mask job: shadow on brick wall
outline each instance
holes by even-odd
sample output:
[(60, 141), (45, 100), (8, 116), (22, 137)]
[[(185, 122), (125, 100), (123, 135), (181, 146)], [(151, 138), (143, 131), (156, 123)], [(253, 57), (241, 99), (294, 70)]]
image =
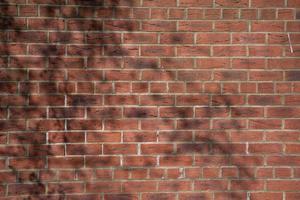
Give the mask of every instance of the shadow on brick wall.
[[(1, 9), (0, 33), (1, 41), (1, 71), (0, 75), (1, 107), (4, 116), (0, 123), (1, 134), (0, 141), (6, 147), (1, 147), (1, 165), (0, 179), (3, 187), (0, 191), (1, 195), (25, 197), (22, 199), (67, 199), (73, 193), (77, 193), (77, 186), (60, 184), (59, 175), (53, 169), (66, 166), (75, 171), (70, 176), (74, 176), (84, 167), (82, 158), (71, 160), (55, 160), (55, 156), (65, 157), (65, 144), (70, 144), (83, 139), (79, 131), (83, 132), (93, 126), (97, 131), (97, 123), (102, 120), (111, 120), (118, 119), (114, 113), (116, 108), (112, 105), (108, 111), (90, 123), (80, 122), (71, 123), (73, 118), (85, 117), (83, 108), (100, 104), (102, 95), (113, 94), (111, 90), (103, 88), (122, 76), (121, 62), (123, 61), (134, 69), (131, 73), (139, 72), (145, 69), (152, 72), (155, 77), (174, 80), (174, 72), (160, 67), (154, 60), (145, 61), (133, 56), (137, 50), (133, 47), (124, 46), (117, 33), (121, 31), (130, 32), (136, 31), (135, 20), (127, 20), (126, 23), (117, 24), (109, 20), (103, 25), (101, 19), (116, 18), (127, 14), (125, 10), (120, 9), (120, 2), (127, 7), (132, 7), (136, 4), (130, 0), (116, 1), (107, 1), (108, 6), (98, 10), (103, 0), (87, 1), (71, 0), (73, 6), (65, 6), (64, 1), (48, 1), (57, 3), (49, 5), (39, 4), (40, 8), (39, 13), (43, 20), (37, 17), (36, 4), (24, 7), (20, 4), (13, 4), (9, 1), (1, 0)], [(178, 108), (175, 102), (169, 106), (173, 116), (178, 119), (179, 127), (173, 127), (174, 131), (162, 131), (159, 127), (170, 127), (169, 117), (162, 117), (152, 130), (156, 132), (157, 142), (163, 142), (176, 143), (179, 147), (177, 152), (166, 153), (162, 155), (173, 157), (189, 154), (195, 156), (196, 163), (191, 167), (200, 169), (212, 167), (236, 168), (240, 176), (207, 178), (200, 177), (193, 179), (204, 191), (212, 191), (216, 193), (220, 193), (229, 199), (244, 199), (249, 187), (246, 182), (238, 181), (241, 178), (254, 181), (254, 175), (244, 163), (242, 156), (245, 152), (239, 152), (239, 146), (231, 143), (231, 139), (229, 134), (231, 130), (238, 132), (244, 128), (240, 122), (230, 118), (229, 113), (234, 104), (227, 95), (217, 94), (215, 101), (209, 100), (202, 112), (200, 117), (191, 117), (188, 110)], [(85, 94), (75, 94), (75, 82), (82, 82), (82, 91), (90, 91), (88, 81), (97, 81), (100, 85), (98, 94), (90, 97)], [(220, 121), (217, 127), (210, 127), (209, 122), (215, 118), (215, 112), (218, 112), (218, 106), (222, 106), (222, 112), (228, 113), (228, 120)], [(154, 117), (145, 109), (141, 107), (126, 118), (146, 120)], [(120, 73), (107, 80), (102, 71), (108, 66), (114, 66)], [(158, 95), (147, 95), (148, 101), (154, 104), (165, 101), (164, 96)], [(238, 188), (236, 191), (226, 189), (227, 180), (237, 180)], [(82, 145), (76, 151), (80, 156), (89, 151), (89, 146)], [(108, 158), (100, 161), (103, 166), (109, 165), (112, 161)], [(142, 143), (145, 137), (137, 135), (135, 140)], [(118, 168), (128, 170), (135, 169), (135, 167), (127, 166)], [(174, 183), (172, 192), (176, 192), (178, 185)], [(51, 143), (51, 139), (62, 142), (55, 144)], [(146, 161), (145, 166), (156, 167)], [(113, 32), (112, 34), (105, 33), (105, 28)], [(212, 98), (215, 94), (202, 94)], [(192, 99), (189, 105), (197, 105)], [(180, 180), (191, 180), (186, 177), (181, 177)], [(66, 175), (62, 169), (60, 176)], [(77, 129), (76, 133), (71, 133), (73, 129)], [(90, 21), (95, 15), (99, 17)], [(187, 137), (190, 133), (195, 137)], [(76, 182), (74, 178), (68, 182)], [(65, 105), (65, 96), (68, 100)], [(67, 51), (71, 57), (66, 56)], [(55, 106), (61, 107), (55, 110)], [(93, 162), (99, 162), (96, 158)], [(167, 179), (158, 179), (162, 181)]]

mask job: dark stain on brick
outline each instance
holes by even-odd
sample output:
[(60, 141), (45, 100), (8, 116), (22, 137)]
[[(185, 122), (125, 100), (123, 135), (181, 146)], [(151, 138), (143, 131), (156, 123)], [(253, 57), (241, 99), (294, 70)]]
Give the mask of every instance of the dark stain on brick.
[(300, 71), (287, 71), (285, 77), (286, 75), (286, 80), (289, 81), (300, 81)]

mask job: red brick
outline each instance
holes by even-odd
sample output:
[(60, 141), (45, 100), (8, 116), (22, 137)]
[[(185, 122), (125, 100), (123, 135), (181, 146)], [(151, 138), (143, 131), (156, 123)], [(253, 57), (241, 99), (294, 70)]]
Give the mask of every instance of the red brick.
[(204, 130), (209, 128), (209, 120), (203, 119), (188, 119), (184, 120), (178, 120), (177, 123), (177, 129), (182, 130), (198, 129), (203, 130), (204, 128)]
[(286, 147), (285, 152), (288, 153), (292, 154), (296, 154), (300, 152), (300, 145), (296, 144), (287, 144)]
[(9, 164), (12, 168), (17, 169), (39, 169), (44, 168), (46, 164), (45, 159), (46, 158), (13, 158), (9, 160)]
[(177, 147), (177, 152), (175, 153), (182, 154), (190, 154), (194, 153), (198, 154), (205, 153), (209, 153), (210, 151), (209, 146), (205, 144), (198, 143), (190, 144), (187, 143), (183, 144), (178, 144)]
[(150, 88), (150, 92), (153, 93), (162, 93), (167, 92), (167, 84), (165, 83), (151, 83)]
[(148, 109), (148, 107), (138, 108), (132, 107), (134, 108), (125, 108), (124, 111), (124, 115), (129, 118), (144, 118), (157, 117), (158, 115), (157, 109), (149, 107)]
[(61, 19), (44, 19), (32, 18), (34, 19), (29, 19), (28, 24), (29, 29), (34, 30), (44, 30), (42, 29), (51, 30), (63, 30), (65, 26), (64, 25), (64, 21)]
[(121, 43), (121, 35), (116, 33), (89, 33), (87, 36), (87, 43), (92, 44), (117, 44)]
[(80, 108), (72, 107), (68, 107), (70, 108), (53, 108), (49, 109), (49, 116), (52, 118), (83, 118), (84, 116), (84, 109)]
[(196, 181), (195, 184), (195, 189), (198, 190), (202, 190), (206, 191), (211, 190), (227, 190), (228, 184), (229, 183), (225, 180), (210, 180), (206, 181)]
[(178, 9), (174, 8), (176, 9), (170, 9), (169, 12), (169, 18), (172, 19), (182, 19), (184, 16), (184, 9)]
[(71, 19), (67, 21), (66, 26), (67, 30), (76, 31), (81, 31), (85, 30), (94, 31), (92, 30), (96, 31), (103, 30), (103, 22), (98, 20), (89, 20)]
[(119, 68), (121, 67), (121, 60), (117, 58), (101, 58), (89, 57), (87, 62), (88, 68)]
[(105, 123), (105, 129), (110, 130), (118, 130), (122, 129), (127, 130), (137, 129), (138, 125), (137, 121), (135, 120), (106, 120)]
[(70, 130), (101, 130), (103, 125), (102, 124), (102, 120), (91, 120), (89, 119), (85, 120), (81, 120), (77, 119), (79, 120), (68, 120), (67, 123), (67, 129)]
[(265, 20), (270, 20), (274, 19), (272, 20), (276, 19), (276, 10), (274, 9), (262, 9), (260, 12), (260, 19)]
[(273, 181), (268, 181), (267, 184), (267, 188), (268, 190), (279, 191), (299, 191), (300, 184), (299, 181), (291, 180), (286, 180), (288, 181), (282, 180), (275, 180)]
[(220, 32), (228, 31), (235, 32), (243, 32), (248, 30), (248, 28), (246, 22), (242, 21), (216, 21), (215, 26), (215, 31)]
[(23, 146), (3, 146), (5, 147), (0, 147), (0, 155), (3, 156), (25, 156), (26, 150), (27, 149)]
[(84, 106), (82, 105), (91, 106), (99, 106), (103, 104), (103, 99), (102, 95), (71, 95), (69, 96), (67, 101), (68, 105), (73, 106)]
[(297, 118), (299, 117), (298, 110), (300, 108), (284, 107), (277, 107), (275, 108), (268, 108), (267, 111), (267, 115), (268, 117), (283, 118)]
[(142, 154), (170, 154), (174, 151), (173, 149), (173, 145), (169, 144), (143, 144), (141, 147)]
[(158, 68), (158, 59), (154, 58), (125, 58), (124, 67), (130, 69), (144, 69), (142, 68), (149, 69), (154, 69)]
[(251, 190), (262, 190), (264, 187), (264, 182), (262, 181), (256, 180), (258, 181), (246, 180), (235, 180), (231, 181), (231, 188), (234, 190), (242, 190), (245, 185)]
[(156, 34), (148, 33), (127, 33), (125, 34), (124, 35), (124, 43), (127, 44), (153, 44), (157, 43), (157, 36)]
[(73, 46), (68, 46), (67, 50), (67, 54), (70, 56), (78, 55), (83, 56), (90, 56), (102, 54), (103, 50), (102, 46), (84, 45), (71, 45)]
[(118, 169), (117, 171), (116, 169), (114, 175), (115, 179), (128, 179), (130, 174), (129, 170), (125, 169)]
[(64, 143), (81, 142), (83, 143), (84, 141), (84, 133), (82, 132), (50, 132), (48, 135), (49, 138), (48, 139), (50, 143)]
[(206, 46), (182, 46), (177, 48), (178, 54), (180, 56), (210, 56), (210, 47)]
[(104, 197), (105, 200), (113, 200), (117, 199), (124, 200), (138, 200), (138, 195), (130, 194), (105, 194)]
[[(263, 163), (263, 159), (264, 161), (263, 157), (259, 156), (232, 156), (232, 162), (236, 165), (247, 167), (252, 166), (261, 166)], [(251, 173), (246, 171), (246, 174), (249, 173), (247, 174)]]
[(121, 140), (121, 134), (118, 132), (88, 132), (87, 135), (87, 141), (90, 142), (100, 142), (104, 143), (115, 142), (120, 142)]
[(160, 115), (161, 117), (172, 118), (188, 118), (193, 116), (193, 112), (192, 108), (186, 107), (176, 108), (164, 107), (166, 108), (161, 108), (160, 111)]
[(249, 55), (253, 57), (277, 57), (282, 56), (283, 52), (283, 49), (281, 47), (273, 46), (267, 46), (269, 47), (261, 46), (256, 46), (254, 47), (249, 47)]
[(181, 81), (191, 81), (210, 80), (211, 78), (211, 72), (207, 71), (198, 71), (192, 70), (194, 71), (178, 71), (178, 77), (177, 79)]
[(217, 57), (230, 57), (245, 56), (246, 54), (246, 48), (242, 46), (215, 46), (217, 47), (213, 47), (213, 55)]
[(143, 82), (139, 83), (132, 83), (132, 92), (139, 93), (147, 93), (149, 91), (149, 87), (147, 82)]
[(127, 142), (153, 142), (157, 140), (156, 137), (156, 136), (155, 132), (150, 132), (152, 131), (146, 132), (142, 131), (144, 132), (128, 132), (124, 133), (124, 141)]
[(175, 80), (176, 78), (176, 74), (172, 71), (143, 71), (142, 75), (141, 80), (146, 81), (159, 81), (164, 80), (162, 81)]
[(194, 38), (193, 34), (189, 33), (163, 33), (165, 34), (161, 34), (160, 39), (160, 43), (163, 44), (193, 44), (194, 42)]
[(209, 107), (203, 107), (199, 108), (196, 108), (195, 112), (195, 116), (198, 117), (227, 117), (229, 114), (229, 110), (226, 108)]
[(248, 148), (249, 148), (249, 153), (268, 153), (266, 154), (275, 153), (282, 153), (283, 150), (282, 145), (278, 144), (273, 144), (267, 143), (269, 144), (250, 144)]
[(157, 0), (146, 0), (144, 1), (143, 2), (143, 6), (148, 7), (171, 7), (176, 6), (176, 0), (168, 0), (163, 3), (161, 1)]
[(43, 43), (47, 42), (47, 36), (45, 32), (41, 32), (35, 31), (37, 32), (13, 32), (9, 33), (9, 35), (10, 41), (24, 43)]
[(90, 118), (117, 118), (121, 117), (121, 109), (119, 108), (108, 107), (106, 108), (97, 108), (91, 107), (87, 109), (87, 116)]
[(292, 173), (291, 169), (287, 168), (276, 168), (275, 171), (275, 177), (278, 178), (290, 178)]
[(257, 193), (251, 193), (251, 198), (255, 200), (263, 199), (268, 200), (281, 200), (283, 195), (281, 193), (277, 193), (263, 192), (259, 192)]
[(32, 193), (43, 195), (41, 194), (45, 194), (45, 187), (44, 185), (32, 184), (13, 184), (8, 187), (8, 193), (10, 196), (27, 195), (34, 194)]
[(194, 159), (190, 156), (162, 156), (164, 157), (160, 157), (160, 166), (190, 166), (192, 164), (193, 160)]
[(179, 200), (192, 199), (190, 200), (197, 199), (201, 199), (212, 200), (213, 198), (213, 194), (209, 192), (202, 192), (198, 193), (199, 192), (195, 193), (180, 193), (179, 196)]
[(198, 7), (200, 5), (204, 7), (212, 7), (213, 5), (213, 1), (211, 0), (180, 0), (179, 4), (180, 6), (191, 7)]
[(141, 123), (141, 129), (144, 130), (170, 130), (174, 129), (175, 123), (175, 121), (174, 120), (164, 119), (159, 120), (155, 119), (151, 120), (142, 120)]
[(273, 119), (275, 120), (269, 119), (270, 120), (262, 119), (258, 119), (256, 120), (250, 120), (249, 123), (249, 127), (252, 129), (280, 129), (282, 125), (282, 121), (281, 120), (277, 120)]
[(108, 71), (110, 72), (105, 72), (105, 78), (108, 80), (113, 80), (115, 81), (120, 80), (125, 81), (132, 80), (136, 80), (138, 79), (138, 75), (139, 75), (137, 72), (133, 71)]
[(117, 156), (87, 156), (85, 160), (85, 165), (90, 168), (101, 167), (110, 167), (108, 166), (115, 167), (120, 166), (120, 158)]
[(291, 200), (298, 199), (300, 194), (299, 192), (289, 192), (288, 194), (287, 192), (286, 198), (287, 200)]
[(204, 95), (178, 95), (176, 99), (177, 103), (177, 105), (183, 106), (184, 105), (207, 105), (209, 100), (208, 96)]
[(112, 21), (104, 21), (104, 30), (109, 31), (126, 31), (130, 30), (132, 31), (140, 29), (138, 27), (139, 23), (136, 21), (118, 20), (114, 20)]
[(101, 181), (103, 182), (93, 182), (87, 183), (86, 188), (87, 192), (94, 193), (107, 192), (112, 193), (116, 193), (121, 192), (121, 183), (115, 182), (105, 182)]
[(251, 95), (253, 96), (249, 96), (248, 102), (250, 103), (248, 104), (255, 105), (277, 105), (281, 104), (281, 100), (280, 96), (275, 96), (269, 95), (263, 96), (255, 95)]
[(227, 9), (223, 11), (223, 19), (238, 19), (239, 17), (239, 12), (237, 10), (233, 9)]
[(260, 21), (256, 21), (251, 23), (251, 30), (254, 32), (261, 32), (261, 30), (263, 30), (269, 32), (282, 32), (284, 29), (284, 24), (281, 22), (263, 21), (265, 22)]
[(234, 1), (220, 0), (217, 0), (216, 3), (217, 6), (224, 7), (248, 7), (248, 1), (246, 0), (236, 1), (238, 2)]
[(65, 47), (61, 45), (30, 45), (29, 48), (29, 54), (32, 55), (55, 56), (61, 56), (65, 54)]
[[(125, 47), (119, 46), (104, 46), (104, 55), (109, 56), (138, 56), (139, 52), (139, 47), (137, 46), (123, 46)], [(95, 52), (94, 55), (97, 54), (101, 54), (99, 48), (99, 53)]]
[(159, 182), (158, 185), (158, 189), (161, 191), (168, 191), (172, 192), (177, 191), (190, 191), (191, 189), (191, 183), (187, 181), (167, 181), (163, 182)]
[(300, 161), (300, 157), (298, 156), (269, 156), (267, 159), (267, 164), (273, 166), (295, 166), (299, 165)]
[(65, 128), (65, 124), (64, 120), (58, 120), (54, 119), (56, 120), (30, 120), (28, 123), (28, 129), (31, 130), (43, 131), (58, 130), (64, 130)]
[(140, 98), (141, 105), (160, 105), (162, 106), (171, 105), (169, 106), (174, 105), (175, 99), (175, 97), (171, 95), (142, 95)]
[(264, 112), (263, 108), (248, 107), (244, 107), (242, 108), (233, 108), (231, 109), (231, 113), (232, 117), (263, 117)]
[(46, 109), (42, 108), (11, 108), (10, 111), (10, 117), (13, 119), (32, 118), (42, 118), (46, 117)]
[(221, 89), (221, 85), (217, 83), (206, 83), (204, 86), (204, 91), (208, 93), (215, 94), (216, 94), (220, 93)]
[(106, 154), (136, 154), (137, 152), (137, 145), (131, 144), (104, 144), (103, 147), (103, 153)]
[(124, 157), (124, 166), (140, 166), (144, 167), (149, 166), (155, 166), (156, 164), (156, 157), (148, 156), (126, 156), (128, 157)]
[(273, 93), (274, 91), (274, 85), (271, 83), (258, 83), (258, 92), (263, 93)]
[(96, 144), (87, 144), (89, 145), (83, 144), (71, 144), (66, 146), (66, 151), (68, 155), (98, 155), (102, 152), (101, 147), (100, 145)]
[(217, 20), (222, 18), (222, 14), (220, 9), (205, 9), (204, 12), (204, 19)]
[(143, 182), (139, 181), (131, 181), (129, 182), (124, 182), (123, 184), (123, 188), (125, 192), (151, 192), (156, 191), (156, 182), (152, 181)]
[(246, 73), (242, 71), (215, 71), (214, 76), (214, 80), (221, 81), (239, 81), (246, 80), (247, 78), (247, 73)]
[(223, 105), (227, 106), (234, 105), (241, 105), (245, 104), (245, 97), (240, 95), (216, 95), (212, 97), (212, 104), (215, 105)]
[(181, 21), (183, 22), (179, 22), (179, 26), (178, 29), (179, 31), (192, 32), (207, 32), (212, 31), (212, 24), (211, 22), (199, 21)]
[(296, 7), (300, 6), (300, 3), (296, 0), (289, 0), (288, 2), (288, 6), (295, 7)]
[(142, 23), (142, 30), (145, 31), (163, 32), (166, 31), (176, 31), (176, 23), (171, 21), (146, 21)]
[(174, 56), (175, 54), (174, 47), (164, 46), (149, 46), (145, 47), (141, 47), (141, 55), (144, 56)]
[(161, 199), (170, 200), (175, 198), (175, 194), (165, 193), (149, 193), (147, 194), (148, 193), (144, 194), (143, 193), (142, 198), (145, 200), (157, 199)]
[(50, 37), (49, 38), (50, 42), (55, 43), (68, 43), (66, 44), (74, 43), (81, 44), (79, 43), (84, 43), (84, 35), (82, 33), (78, 33), (60, 32), (52, 32), (54, 33), (50, 33)]
[(29, 155), (32, 156), (51, 156), (55, 155), (60, 156), (64, 155), (64, 146), (62, 145), (38, 145), (34, 144), (30, 146), (29, 147)]

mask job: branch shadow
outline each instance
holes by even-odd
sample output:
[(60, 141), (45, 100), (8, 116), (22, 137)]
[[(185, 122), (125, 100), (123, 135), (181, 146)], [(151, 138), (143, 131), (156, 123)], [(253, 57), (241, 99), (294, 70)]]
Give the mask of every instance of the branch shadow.
[[(137, 109), (127, 113), (123, 118), (142, 121), (150, 121), (149, 130), (141, 133), (122, 131), (132, 141), (141, 145), (151, 142), (171, 144), (176, 147), (176, 151), (168, 151), (156, 154), (161, 157), (166, 157), (165, 163), (177, 156), (192, 156), (196, 159), (191, 169), (201, 169), (201, 173), (209, 166), (221, 168), (237, 168), (243, 179), (255, 180), (253, 175), (234, 154), (239, 149), (230, 139), (230, 130), (241, 131), (245, 127), (239, 121), (227, 116), (214, 127), (214, 120), (218, 120), (216, 113), (224, 111), (228, 114), (234, 105), (226, 95), (200, 94), (212, 99), (212, 104), (203, 103), (201, 114), (197, 117), (190, 114), (191, 104), (195, 109), (195, 102), (192, 98), (185, 107), (180, 109), (176, 103), (177, 96), (172, 94), (162, 95), (159, 90), (156, 95), (148, 95), (151, 84), (164, 80), (179, 83), (184, 83), (189, 80), (178, 80), (178, 76), (168, 65), (167, 59), (161, 68), (157, 58), (140, 59), (138, 55), (139, 47), (132, 45), (123, 45), (118, 32), (132, 33), (138, 30), (135, 21), (131, 19), (132, 7), (136, 6), (136, 0), (96, 0), (92, 1), (80, 0), (70, 0), (71, 5), (65, 5), (65, 0), (49, 1), (33, 4), (33, 9), (27, 8), (26, 16), (20, 16), (20, 11), (24, 5), (11, 3), (7, 0), (1, 0), (0, 36), (1, 40), (0, 59), (0, 98), (1, 116), (0, 127), (0, 142), (8, 147), (1, 152), (0, 167), (6, 172), (0, 172), (0, 182), (5, 188), (7, 198), (34, 199), (94, 199), (100, 197), (96, 195), (77, 197), (73, 193), (84, 193), (82, 181), (114, 180), (110, 171), (100, 171), (100, 167), (109, 168), (118, 156), (98, 156), (100, 149), (94, 153), (87, 145), (82, 145), (88, 140), (102, 145), (106, 142), (121, 142), (108, 138), (118, 134), (116, 130), (124, 108), (120, 111), (108, 95), (118, 95), (125, 106), (127, 102), (135, 102), (134, 97), (128, 100), (122, 94), (129, 94), (127, 89), (120, 86), (120, 91), (116, 91), (115, 81), (132, 81), (131, 88), (135, 87), (140, 99), (140, 105), (132, 103)], [(199, 177), (188, 177), (189, 166), (175, 167), (180, 176), (174, 179), (165, 172), (155, 180), (170, 181), (169, 191), (181, 191), (180, 185), (171, 181), (191, 179), (199, 185), (199, 193), (207, 192), (220, 193), (225, 190), (228, 192), (228, 199), (244, 199), (246, 191), (251, 190), (246, 183), (240, 182), (238, 191), (223, 188), (221, 180), (240, 180), (240, 176), (226, 177), (220, 176), (213, 178), (215, 185), (206, 185), (211, 178)], [(147, 178), (144, 171), (139, 171), (141, 167), (146, 167), (149, 173), (160, 168), (154, 164), (152, 159), (139, 162), (137, 166), (122, 166), (114, 170), (114, 176), (120, 175), (120, 180)], [(146, 108), (150, 106), (158, 108), (168, 107), (172, 116), (176, 118), (176, 126), (170, 122), (170, 117), (161, 117), (157, 119), (159, 115)], [(103, 122), (112, 121), (109, 137), (101, 132)], [(39, 16), (34, 6), (39, 6), (40, 14), (45, 20), (40, 21), (29, 18)], [(119, 24), (113, 20), (127, 15), (127, 19)], [(98, 104), (103, 105), (103, 101), (109, 102), (108, 107), (95, 109)], [(62, 180), (75, 182), (70, 186), (62, 184)], [(126, 78), (129, 74), (122, 69), (130, 69), (130, 80)], [(167, 166), (167, 172), (175, 168), (171, 166)], [(92, 118), (86, 119), (87, 114)]]

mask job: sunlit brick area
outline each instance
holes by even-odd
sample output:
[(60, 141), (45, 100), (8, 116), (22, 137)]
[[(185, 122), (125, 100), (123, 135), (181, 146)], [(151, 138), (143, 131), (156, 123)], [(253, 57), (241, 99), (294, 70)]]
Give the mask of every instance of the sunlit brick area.
[(0, 0), (0, 200), (212, 200), (300, 200), (300, 0)]

